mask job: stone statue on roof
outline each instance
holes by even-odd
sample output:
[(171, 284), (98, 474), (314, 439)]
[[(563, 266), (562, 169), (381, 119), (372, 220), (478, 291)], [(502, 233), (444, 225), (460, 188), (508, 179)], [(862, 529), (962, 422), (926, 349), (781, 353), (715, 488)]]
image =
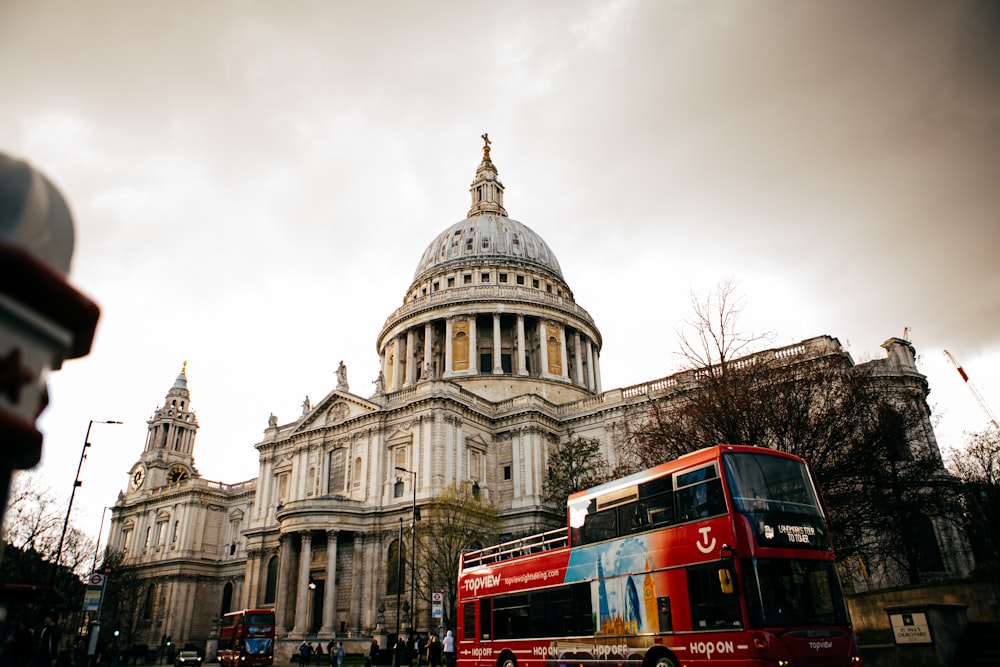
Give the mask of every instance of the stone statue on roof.
[(349, 392), (349, 387), (347, 377), (347, 371), (344, 362), (341, 360), (336, 371), (337, 381), (336, 389), (340, 391)]

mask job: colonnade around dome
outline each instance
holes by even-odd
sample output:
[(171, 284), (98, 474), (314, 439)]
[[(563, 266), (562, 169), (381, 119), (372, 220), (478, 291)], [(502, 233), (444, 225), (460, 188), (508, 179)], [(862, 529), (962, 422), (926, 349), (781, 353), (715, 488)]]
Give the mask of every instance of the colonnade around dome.
[(601, 393), (598, 344), (588, 332), (547, 317), (519, 312), (494, 312), (470, 312), (442, 317), (429, 317), (413, 325), (398, 327), (393, 335), (387, 336), (380, 352), (384, 392), (398, 391), (427, 380), (454, 380), (475, 378), (479, 376), (503, 376), (546, 379), (570, 384), (589, 393)]

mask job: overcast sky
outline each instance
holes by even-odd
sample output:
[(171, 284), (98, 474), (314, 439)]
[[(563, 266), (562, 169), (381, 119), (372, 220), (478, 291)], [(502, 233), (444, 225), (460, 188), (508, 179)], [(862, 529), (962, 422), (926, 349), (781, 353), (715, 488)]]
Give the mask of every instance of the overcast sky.
[(147, 423), (186, 361), (192, 403), (201, 425), (194, 450), (198, 469), (206, 478), (233, 483), (257, 476), (257, 443), (272, 411), (283, 424), (298, 417), (306, 394), (316, 403), (336, 386), (336, 364), (344, 360), (352, 393), (369, 396), (378, 370), (375, 335), (403, 297), (424, 249), (441, 230), (465, 217), (484, 132), (489, 132), (509, 214), (538, 232), (554, 251), (579, 304), (590, 312), (603, 334), (602, 373), (605, 390), (643, 382), (678, 370), (676, 329), (690, 312), (689, 300), (731, 277), (745, 297), (744, 329), (775, 332), (774, 346), (826, 334), (839, 338), (858, 362), (883, 357), (882, 343), (908, 329), (927, 376), (942, 449), (961, 444), (963, 431), (983, 429), (988, 420), (942, 351), (956, 355), (995, 413), (1000, 409), (1000, 5), (994, 2), (900, 0), (853, 2), (746, 1), (382, 2), (97, 2), (0, 0), (0, 149), (27, 160), (57, 183), (75, 213), (77, 241), (70, 282), (103, 308), (92, 354), (51, 375), (41, 475), (55, 492), (69, 496), (89, 419), (120, 419), (124, 426), (95, 425), (73, 514), (79, 528), (96, 535), (103, 507), (114, 503), (143, 447)]

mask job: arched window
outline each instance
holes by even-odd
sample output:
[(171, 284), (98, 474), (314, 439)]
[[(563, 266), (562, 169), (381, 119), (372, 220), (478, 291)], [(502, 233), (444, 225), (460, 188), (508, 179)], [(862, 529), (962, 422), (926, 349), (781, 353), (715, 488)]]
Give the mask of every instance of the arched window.
[(357, 457), (354, 462), (353, 475), (353, 488), (360, 488), (362, 481), (362, 477), (363, 463), (361, 457)]
[(268, 561), (265, 590), (264, 604), (271, 604), (275, 602), (276, 594), (276, 589), (278, 570), (278, 557), (274, 556)]
[(233, 592), (233, 586), (232, 582), (227, 582), (223, 589), (219, 615), (221, 616), (231, 611), (231, 607)]
[(155, 588), (153, 584), (150, 584), (146, 590), (142, 606), (142, 618), (145, 620), (151, 620), (153, 613), (153, 606), (155, 594)]
[(405, 584), (406, 559), (405, 546), (400, 544), (399, 540), (394, 540), (390, 545), (387, 553), (386, 568), (387, 578), (386, 594), (389, 595), (400, 593), (404, 590)]
[(918, 571), (923, 572), (940, 572), (945, 570), (943, 560), (938, 543), (934, 527), (930, 519), (922, 514), (914, 517), (912, 532), (916, 554)]

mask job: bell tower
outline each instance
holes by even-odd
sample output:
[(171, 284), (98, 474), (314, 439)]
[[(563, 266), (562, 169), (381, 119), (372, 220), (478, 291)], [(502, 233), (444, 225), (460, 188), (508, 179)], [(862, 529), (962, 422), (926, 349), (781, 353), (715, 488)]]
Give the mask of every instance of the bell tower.
[(180, 373), (166, 395), (164, 405), (156, 410), (148, 422), (146, 443), (140, 461), (130, 470), (129, 491), (138, 491), (144, 488), (153, 488), (180, 483), (191, 477), (201, 476), (194, 467), (193, 448), (198, 424), (196, 416), (190, 405), (190, 393), (187, 386), (186, 365), (185, 361)]

